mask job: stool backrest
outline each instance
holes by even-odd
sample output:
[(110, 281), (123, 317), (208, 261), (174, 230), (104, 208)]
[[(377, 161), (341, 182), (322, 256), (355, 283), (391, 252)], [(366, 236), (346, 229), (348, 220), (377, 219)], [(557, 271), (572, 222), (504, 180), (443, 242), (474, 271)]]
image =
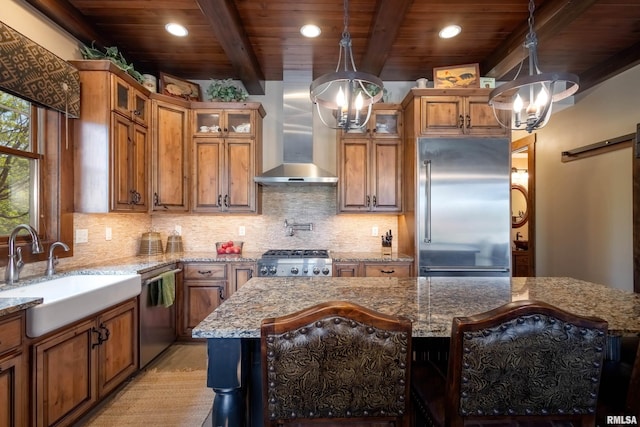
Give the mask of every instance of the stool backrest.
[(392, 425), (409, 426), (409, 390), (411, 350), (411, 322), (407, 319), (389, 316), (349, 302), (334, 301), (317, 305), (293, 314), (277, 318), (264, 319), (261, 326), (261, 354), (263, 370), (264, 425), (272, 426), (294, 423), (299, 426), (302, 420), (342, 422), (371, 422), (384, 420)]
[(533, 301), (517, 301), (475, 316), (454, 318), (448, 374), (445, 416), (447, 425), (462, 425), (465, 419), (474, 418), (501, 417), (509, 419), (572, 418), (580, 424), (595, 425), (596, 406), (608, 326), (606, 320), (577, 316), (545, 303)]

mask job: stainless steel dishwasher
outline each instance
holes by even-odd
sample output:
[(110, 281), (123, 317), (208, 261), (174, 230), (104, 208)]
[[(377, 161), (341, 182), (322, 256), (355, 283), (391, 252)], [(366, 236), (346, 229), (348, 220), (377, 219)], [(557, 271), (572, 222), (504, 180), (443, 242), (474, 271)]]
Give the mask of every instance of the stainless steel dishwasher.
[[(168, 271), (176, 275), (183, 271), (175, 265), (170, 265), (161, 268), (155, 269), (142, 275), (142, 289), (139, 300), (139, 365), (141, 369), (173, 343), (176, 339), (176, 310), (177, 300), (169, 308), (162, 305), (153, 305), (150, 290), (150, 285), (160, 280), (163, 274)], [(176, 293), (179, 285), (178, 276), (176, 279)]]

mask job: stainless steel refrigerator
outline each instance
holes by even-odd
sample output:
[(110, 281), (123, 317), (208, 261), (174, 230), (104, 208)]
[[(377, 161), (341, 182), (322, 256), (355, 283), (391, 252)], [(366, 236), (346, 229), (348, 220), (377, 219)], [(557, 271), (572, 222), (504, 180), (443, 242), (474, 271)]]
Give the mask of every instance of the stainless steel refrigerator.
[(419, 254), (419, 276), (510, 276), (510, 232), (511, 228), (510, 197), (510, 141), (505, 138), (420, 138), (418, 145), (418, 166), (419, 177), (417, 201), (417, 226)]

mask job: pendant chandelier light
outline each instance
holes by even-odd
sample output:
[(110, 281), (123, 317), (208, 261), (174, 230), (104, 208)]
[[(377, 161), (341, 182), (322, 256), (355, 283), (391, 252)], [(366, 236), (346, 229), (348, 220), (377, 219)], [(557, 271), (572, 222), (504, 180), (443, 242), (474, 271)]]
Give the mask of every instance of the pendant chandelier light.
[[(489, 94), (489, 103), (493, 108), (496, 118), (503, 127), (509, 127), (513, 130), (525, 130), (530, 133), (546, 125), (551, 115), (553, 103), (564, 99), (574, 94), (579, 89), (579, 79), (576, 75), (564, 72), (550, 73), (542, 73), (538, 67), (537, 44), (537, 38), (534, 28), (534, 18), (533, 13), (535, 8), (534, 0), (529, 0), (529, 16), (528, 20), (529, 32), (525, 38), (524, 47), (529, 50), (529, 75), (518, 78), (522, 66), (522, 62), (515, 79), (499, 86)], [(506, 122), (496, 110), (506, 110), (511, 112), (510, 123)]]
[(363, 129), (370, 117), (372, 105), (381, 99), (383, 95), (383, 81), (376, 76), (356, 70), (352, 52), (352, 46), (351, 37), (348, 30), (348, 0), (344, 0), (344, 28), (340, 42), (340, 52), (335, 72), (323, 75), (313, 81), (310, 87), (310, 96), (317, 109), (319, 117), (325, 126), (335, 129), (342, 129), (346, 131)]

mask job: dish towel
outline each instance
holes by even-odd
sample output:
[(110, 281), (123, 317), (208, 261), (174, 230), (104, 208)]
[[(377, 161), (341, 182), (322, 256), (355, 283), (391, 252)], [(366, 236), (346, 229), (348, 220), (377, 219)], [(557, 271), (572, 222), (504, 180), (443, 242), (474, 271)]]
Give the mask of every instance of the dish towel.
[(165, 307), (169, 307), (174, 304), (175, 298), (175, 276), (174, 272), (167, 272), (162, 274), (161, 273), (161, 278), (157, 281), (158, 285), (157, 289), (158, 293), (157, 299), (158, 303)]

